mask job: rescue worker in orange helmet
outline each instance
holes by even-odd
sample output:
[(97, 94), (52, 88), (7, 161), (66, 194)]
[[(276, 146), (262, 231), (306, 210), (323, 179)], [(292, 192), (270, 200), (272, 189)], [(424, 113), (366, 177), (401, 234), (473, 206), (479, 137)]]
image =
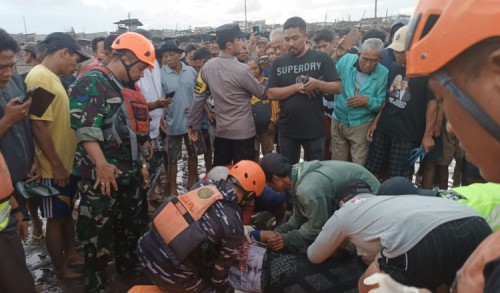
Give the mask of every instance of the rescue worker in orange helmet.
[(239, 161), (230, 171), (227, 180), (216, 181), (208, 180), (199, 182), (195, 189), (185, 194), (174, 198), (162, 205), (155, 213), (151, 230), (139, 239), (137, 252), (140, 260), (154, 284), (162, 290), (169, 292), (235, 292), (228, 282), (228, 272), (231, 265), (236, 259), (237, 252), (242, 243), (244, 232), (240, 210), (240, 206), (244, 205), (255, 197), (261, 195), (265, 185), (265, 174), (259, 165), (252, 161)]
[(143, 194), (140, 189), (146, 187), (149, 181), (146, 158), (148, 154), (143, 146), (149, 138), (149, 114), (146, 99), (141, 93), (133, 90), (135, 82), (143, 76), (143, 71), (154, 66), (155, 52), (152, 43), (140, 34), (129, 32), (118, 36), (112, 45), (113, 57), (105, 67), (100, 66), (88, 72), (77, 81), (70, 90), (71, 127), (75, 130), (78, 141), (74, 165), (73, 174), (82, 178), (79, 187), (81, 197), (77, 227), (78, 236), (84, 247), (85, 261), (86, 292), (104, 292), (106, 280), (105, 270), (113, 252), (118, 273), (125, 276), (137, 276), (143, 273), (135, 253), (137, 241), (147, 223), (147, 217)]
[[(456, 135), (471, 161), (478, 166), (482, 175), (487, 181), (500, 183), (500, 16), (500, 6), (497, 0), (420, 0), (409, 26), (406, 46), (407, 62), (407, 74), (411, 76), (430, 75), (429, 84), (437, 99), (442, 101), (448, 122), (448, 130)], [(481, 243), (457, 274), (456, 288), (452, 288), (451, 292), (500, 292), (500, 254), (499, 245), (500, 233), (496, 232)]]

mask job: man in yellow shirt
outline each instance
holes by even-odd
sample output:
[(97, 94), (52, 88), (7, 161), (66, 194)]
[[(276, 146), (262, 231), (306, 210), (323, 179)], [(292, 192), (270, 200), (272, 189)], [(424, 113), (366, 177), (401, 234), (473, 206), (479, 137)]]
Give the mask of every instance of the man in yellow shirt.
[[(48, 35), (44, 42), (47, 47), (47, 56), (42, 63), (33, 68), (26, 78), (27, 89), (40, 87), (54, 94), (54, 98), (45, 112), (41, 117), (30, 115), (31, 122), (36, 145), (35, 151), (42, 171), (42, 184), (56, 188), (60, 193), (59, 195), (43, 197), (40, 202), (41, 215), (47, 218), (46, 245), (55, 267), (56, 275), (61, 278), (73, 278), (81, 276), (69, 270), (68, 265), (73, 265), (83, 263), (83, 259), (76, 253), (74, 246), (74, 225), (71, 215), (73, 204), (77, 189), (77, 178), (69, 175), (72, 170), (76, 146), (76, 139), (75, 134), (70, 125), (69, 98), (58, 76), (72, 75), (76, 70), (78, 63), (86, 60), (90, 57), (87, 53), (83, 52), (77, 42), (68, 34), (56, 32)], [(33, 96), (34, 101), (41, 97)]]

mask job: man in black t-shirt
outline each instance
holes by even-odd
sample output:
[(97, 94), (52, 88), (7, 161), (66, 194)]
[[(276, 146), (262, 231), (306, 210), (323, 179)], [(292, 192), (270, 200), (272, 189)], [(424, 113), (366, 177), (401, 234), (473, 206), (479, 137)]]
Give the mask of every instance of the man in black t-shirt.
[(404, 26), (396, 32), (393, 43), (389, 46), (395, 52), (396, 60), (389, 68), (389, 75), (386, 102), (369, 129), (367, 139), (371, 142), (365, 167), (381, 179), (386, 178), (388, 172), (390, 177), (401, 176), (411, 178), (413, 174), (413, 167), (410, 163), (410, 153), (414, 148), (423, 147), (426, 154), (434, 148), (433, 131), (437, 113), (437, 103), (433, 94), (427, 85), (428, 77), (406, 78), (406, 64), (405, 41), (408, 27)]
[(271, 67), (268, 84), (268, 99), (273, 100), (279, 100), (281, 104), (278, 126), (280, 130), (279, 137), (279, 142), (282, 154), (293, 164), (298, 163), (300, 156), (300, 147), (304, 147), (304, 156), (309, 160), (322, 160), (324, 155), (325, 133), (323, 113), (324, 111), (322, 97), (322, 93), (330, 94), (341, 93), (341, 82), (336, 70), (334, 62), (331, 57), (324, 53), (313, 50), (309, 50), (306, 46), (307, 34), (305, 21), (299, 17), (292, 17), (284, 23), (284, 39), (288, 46), (288, 54), (281, 56), (274, 61)]

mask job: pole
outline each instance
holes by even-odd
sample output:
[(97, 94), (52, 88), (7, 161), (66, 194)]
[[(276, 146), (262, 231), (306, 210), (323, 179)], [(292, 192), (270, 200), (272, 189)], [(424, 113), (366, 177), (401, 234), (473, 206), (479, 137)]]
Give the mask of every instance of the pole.
[(247, 15), (247, 7), (246, 3), (247, 4), (246, 0), (244, 0), (244, 5), (245, 21), (245, 32), (249, 33), (248, 32), (248, 28)]
[(128, 26), (128, 30), (130, 33), (130, 12), (128, 12), (128, 21), (129, 19)]
[(27, 30), (25, 17), (23, 15), (23, 20), (25, 32), (26, 36), (27, 34)]
[(375, 0), (375, 7), (374, 14), (374, 18), (377, 18), (377, 0)]

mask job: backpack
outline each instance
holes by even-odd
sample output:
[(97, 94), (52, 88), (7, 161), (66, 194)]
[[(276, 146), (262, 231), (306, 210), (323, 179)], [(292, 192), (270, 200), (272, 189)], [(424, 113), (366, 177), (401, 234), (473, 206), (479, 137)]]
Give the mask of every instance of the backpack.
[(142, 144), (149, 139), (149, 111), (147, 102), (143, 94), (125, 87), (118, 81), (114, 75), (108, 68), (102, 66), (98, 66), (93, 70), (98, 70), (105, 74), (112, 83), (120, 92), (123, 98), (121, 106), (112, 117), (103, 121), (103, 135), (105, 140), (116, 142), (118, 146), (124, 143), (130, 145), (132, 156), (132, 161), (136, 161), (138, 157), (138, 144)]

